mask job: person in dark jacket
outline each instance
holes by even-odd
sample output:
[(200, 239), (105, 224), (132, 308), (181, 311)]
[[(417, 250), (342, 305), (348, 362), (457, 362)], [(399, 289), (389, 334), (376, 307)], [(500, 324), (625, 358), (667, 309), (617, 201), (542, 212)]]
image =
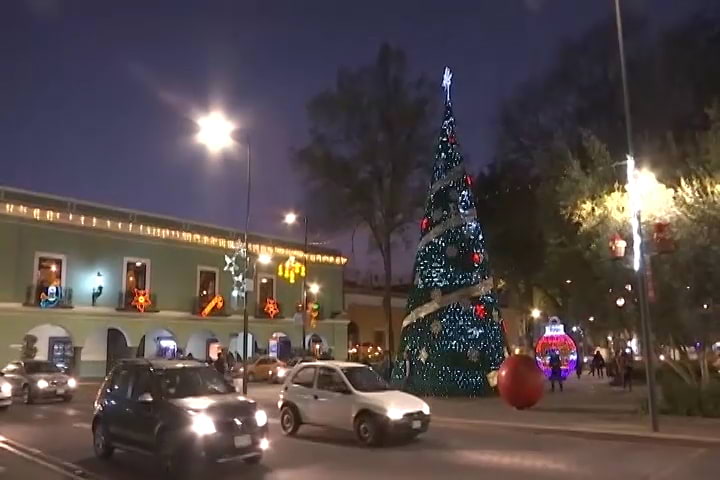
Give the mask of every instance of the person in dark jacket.
[(605, 362), (604, 358), (599, 350), (597, 350), (594, 355), (592, 361), (593, 370), (597, 371), (598, 376), (601, 378), (604, 376)]
[(217, 371), (222, 375), (226, 374), (227, 366), (225, 358), (225, 357), (222, 351), (218, 352), (217, 358), (214, 363), (214, 366)]
[(555, 385), (556, 381), (559, 385), (559, 388), (562, 393), (563, 389), (562, 366), (561, 359), (559, 353), (556, 351), (550, 354), (549, 364), (551, 372), (550, 378), (551, 386), (551, 391), (554, 392), (555, 390)]

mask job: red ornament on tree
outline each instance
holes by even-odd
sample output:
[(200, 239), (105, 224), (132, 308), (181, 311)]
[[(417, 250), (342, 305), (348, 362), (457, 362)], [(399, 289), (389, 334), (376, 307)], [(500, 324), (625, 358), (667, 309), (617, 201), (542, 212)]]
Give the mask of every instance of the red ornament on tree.
[(471, 176), (466, 174), (465, 177), (465, 182), (468, 186), (472, 186), (473, 181)]
[(657, 222), (653, 227), (653, 240), (656, 252), (661, 254), (674, 252), (675, 248), (675, 244), (670, 227), (669, 222)]
[(455, 144), (456, 142), (456, 138), (454, 134), (451, 134), (448, 139), (449, 143), (451, 144)]
[(480, 253), (476, 252), (475, 251), (472, 255), (472, 260), (475, 265), (479, 265), (483, 261), (483, 257)]
[(424, 217), (421, 222), (421, 231), (424, 232), (428, 229), (430, 221), (429, 222), (429, 218), (425, 217)]
[(545, 377), (538, 367), (534, 359), (525, 355), (513, 355), (506, 359), (500, 368), (498, 375), (498, 388), (500, 395), (504, 401), (513, 407), (520, 410), (532, 407), (541, 399), (543, 394)]
[(483, 318), (485, 317), (486, 313), (486, 309), (484, 305), (482, 304), (479, 304), (475, 305), (475, 313), (478, 317)]

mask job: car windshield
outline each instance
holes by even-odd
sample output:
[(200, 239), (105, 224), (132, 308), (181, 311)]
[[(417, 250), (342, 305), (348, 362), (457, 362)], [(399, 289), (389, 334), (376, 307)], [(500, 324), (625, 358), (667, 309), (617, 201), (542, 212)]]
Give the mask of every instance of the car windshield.
[(31, 374), (54, 373), (60, 373), (61, 371), (57, 366), (50, 362), (26, 362), (25, 367), (26, 373)]
[(349, 367), (341, 369), (354, 389), (363, 392), (376, 392), (389, 390), (390, 387), (382, 377), (369, 367)]
[(235, 391), (215, 369), (202, 367), (185, 367), (183, 368), (173, 368), (158, 372), (162, 392), (165, 397), (173, 399), (189, 397), (231, 393)]

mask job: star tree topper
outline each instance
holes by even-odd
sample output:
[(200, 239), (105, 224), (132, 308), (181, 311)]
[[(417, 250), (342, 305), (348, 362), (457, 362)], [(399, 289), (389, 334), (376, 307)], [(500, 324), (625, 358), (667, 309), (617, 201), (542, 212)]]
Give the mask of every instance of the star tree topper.
[(446, 101), (450, 103), (450, 90), (452, 78), (452, 73), (449, 67), (446, 67), (444, 71), (442, 86), (445, 89), (446, 93)]

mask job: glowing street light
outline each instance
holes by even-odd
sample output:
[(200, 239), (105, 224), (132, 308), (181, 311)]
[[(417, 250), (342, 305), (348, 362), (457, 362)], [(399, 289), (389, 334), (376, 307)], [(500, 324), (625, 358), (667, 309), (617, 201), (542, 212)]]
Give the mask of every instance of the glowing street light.
[[(305, 320), (306, 311), (308, 306), (307, 301), (307, 294), (308, 290), (306, 282), (307, 272), (308, 242), (308, 220), (307, 215), (302, 215), (304, 227), (303, 265), (306, 271), (305, 275), (302, 278), (301, 303), (303, 319), (302, 326), (302, 337), (304, 340), (306, 335)], [(298, 222), (299, 215), (294, 212), (287, 212), (284, 217), (283, 222), (288, 225), (292, 225)], [(317, 292), (312, 292), (312, 285), (310, 285), (311, 293), (316, 294)], [(317, 287), (317, 291), (319, 291), (319, 287), (317, 284), (313, 284)]]
[(314, 295), (316, 295), (319, 293), (320, 289), (320, 285), (316, 283), (311, 283), (308, 287), (309, 292)]
[(236, 127), (231, 121), (227, 119), (223, 113), (215, 111), (197, 119), (197, 124), (199, 129), (196, 135), (196, 140), (207, 148), (211, 153), (215, 154), (234, 145), (234, 140), (232, 135)]
[(294, 212), (290, 212), (285, 215), (284, 220), (283, 220), (285, 224), (290, 225), (296, 223), (298, 215)]
[(532, 318), (536, 320), (540, 318), (542, 314), (542, 313), (539, 309), (535, 308), (533, 308), (530, 314)]
[(626, 301), (624, 297), (618, 297), (615, 302), (617, 306), (617, 307), (621, 308), (625, 305)]
[(272, 260), (272, 256), (266, 253), (260, 253), (257, 259), (257, 262), (263, 265), (265, 265), (269, 264)]

